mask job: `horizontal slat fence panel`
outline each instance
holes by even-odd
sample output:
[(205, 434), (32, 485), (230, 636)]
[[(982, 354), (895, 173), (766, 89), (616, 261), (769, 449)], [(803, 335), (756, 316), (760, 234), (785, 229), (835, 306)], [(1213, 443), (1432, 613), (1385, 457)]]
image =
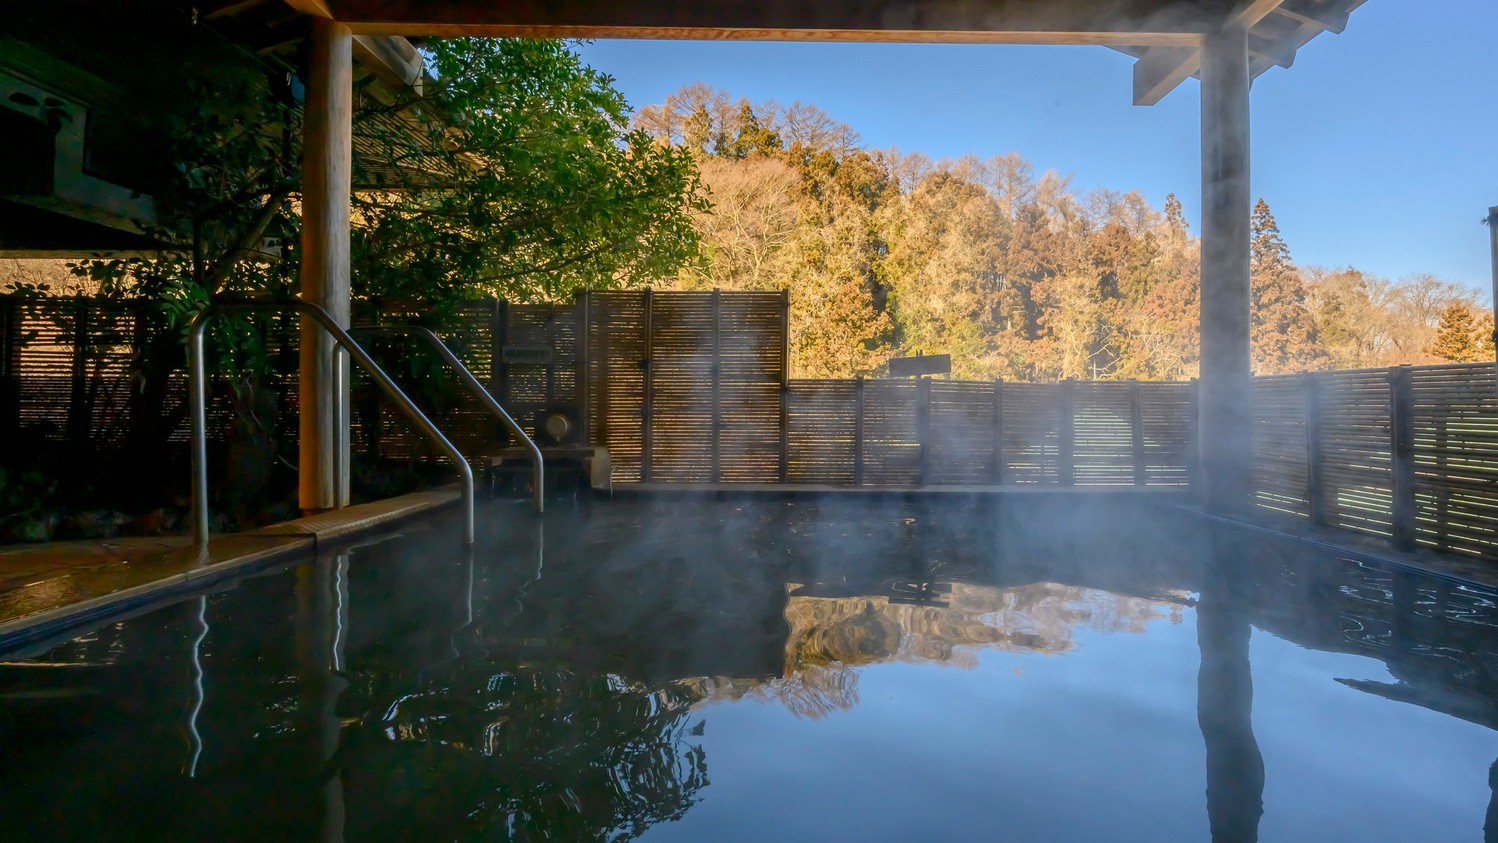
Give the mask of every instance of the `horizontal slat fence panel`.
[[(717, 342), (715, 297), (708, 293), (673, 297), (658, 292), (652, 296), (649, 348), (650, 432), (649, 470), (641, 479), (657, 482), (715, 482), (717, 375)], [(600, 389), (613, 390), (614, 384), (600, 384)]]
[(1324, 508), (1326, 524), (1385, 537), (1392, 536), (1393, 487), (1389, 371), (1380, 369), (1318, 374), (1322, 441), (1319, 504)]
[(929, 483), (939, 485), (983, 485), (993, 482), (996, 438), (994, 384), (989, 382), (974, 382), (935, 380), (930, 382)]
[(921, 444), (918, 434), (918, 384), (914, 381), (880, 380), (865, 380), (862, 428), (862, 484), (873, 486), (914, 486), (920, 483)]
[(1057, 385), (1005, 382), (1003, 386), (1001, 431), (1002, 443), (1002, 478), (1004, 483), (1018, 485), (1057, 485), (1061, 482), (1059, 461), (1060, 423), (1059, 389)]
[(1136, 474), (1133, 427), (1133, 394), (1131, 384), (1124, 382), (1078, 382), (1071, 385), (1072, 437), (1072, 483), (1079, 486), (1119, 486), (1134, 485)]
[(718, 443), (719, 482), (778, 483), (781, 469), (783, 382), (785, 367), (785, 297), (779, 294), (723, 291), (719, 296), (717, 326), (720, 387)]
[(1307, 376), (1303, 374), (1258, 377), (1253, 384), (1253, 484), (1255, 503), (1264, 508), (1304, 518), (1311, 515), (1308, 454)]
[(1194, 384), (1177, 382), (1140, 382), (1139, 387), (1139, 412), (1146, 486), (1190, 486), (1195, 421), (1194, 410)]
[(608, 448), (616, 482), (640, 481), (644, 446), (646, 371), (648, 367), (647, 316), (650, 298), (643, 292), (587, 292), (583, 303), (586, 323), (584, 342), (586, 412), (591, 440)]
[(1420, 546), (1498, 559), (1498, 375), (1492, 362), (1259, 377), (1255, 383), (1255, 498), (1260, 507), (1388, 539), (1401, 548)]
[(788, 482), (796, 484), (854, 485), (857, 459), (857, 400), (858, 382), (852, 379), (838, 380), (808, 380), (791, 380), (787, 394), (789, 405), (789, 447)]
[(1498, 557), (1498, 374), (1493, 363), (1411, 369), (1411, 378), (1416, 539), (1419, 543), (1437, 548)]

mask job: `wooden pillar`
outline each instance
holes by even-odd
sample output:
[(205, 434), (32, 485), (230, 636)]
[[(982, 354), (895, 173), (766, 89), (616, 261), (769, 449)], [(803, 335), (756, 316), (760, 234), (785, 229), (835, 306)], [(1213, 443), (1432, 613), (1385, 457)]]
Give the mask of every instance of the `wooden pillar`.
[(1213, 512), (1245, 511), (1251, 499), (1252, 444), (1251, 437), (1250, 284), (1250, 196), (1249, 71), (1245, 29), (1236, 25), (1204, 37), (1201, 68), (1203, 209), (1201, 273), (1201, 339), (1199, 435), (1203, 505)]
[[(307, 94), (304, 112), (301, 260), (301, 298), (326, 309), (341, 326), (349, 325), (350, 295), (350, 205), (352, 90), (352, 38), (348, 27), (323, 18), (311, 18)], [(300, 329), (299, 428), (299, 499), (302, 510), (319, 511), (336, 506), (338, 487), (347, 480), (334, 475), (338, 449), (347, 454), (348, 430), (339, 430), (332, 339), (310, 319), (303, 316)]]

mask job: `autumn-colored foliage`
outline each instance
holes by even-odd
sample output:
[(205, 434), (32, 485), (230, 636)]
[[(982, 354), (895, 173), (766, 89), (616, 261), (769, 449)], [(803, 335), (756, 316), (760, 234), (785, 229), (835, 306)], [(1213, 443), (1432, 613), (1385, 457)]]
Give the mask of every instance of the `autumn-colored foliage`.
[[(683, 271), (676, 283), (687, 288), (787, 289), (791, 297), (793, 375), (811, 377), (880, 373), (889, 356), (950, 352), (955, 377), (1050, 381), (1063, 378), (1178, 379), (1196, 376), (1199, 339), (1199, 245), (1174, 194), (1157, 211), (1139, 192), (1077, 191), (1055, 171), (1040, 174), (1019, 154), (935, 162), (918, 153), (862, 148), (857, 133), (810, 104), (750, 103), (698, 82), (637, 113), (635, 123), (662, 143), (686, 148), (695, 156), (713, 208), (695, 216), (706, 262)], [(1457, 306), (1476, 320), (1476, 294), (1425, 274), (1390, 283), (1349, 268), (1331, 270), (1296, 266), (1267, 202), (1260, 199), (1253, 212), (1252, 353), (1256, 373), (1440, 362), (1450, 349), (1434, 342), (1443, 312)]]

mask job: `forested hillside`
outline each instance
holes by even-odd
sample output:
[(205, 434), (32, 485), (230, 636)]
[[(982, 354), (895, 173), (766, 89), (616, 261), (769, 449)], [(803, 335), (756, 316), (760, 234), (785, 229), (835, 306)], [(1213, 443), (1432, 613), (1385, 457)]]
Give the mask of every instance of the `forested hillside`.
[[(658, 140), (693, 152), (713, 209), (695, 215), (704, 258), (678, 275), (682, 288), (790, 290), (794, 376), (815, 377), (878, 373), (888, 356), (950, 352), (955, 377), (1046, 381), (1060, 379), (1180, 379), (1197, 374), (1199, 245), (1173, 194), (1157, 210), (1139, 192), (1079, 191), (1055, 171), (1040, 174), (1020, 155), (933, 161), (922, 154), (864, 148), (856, 131), (809, 104), (751, 103), (697, 83), (637, 112), (633, 122)], [(1472, 360), (1490, 358), (1492, 322), (1473, 291), (1426, 274), (1387, 280), (1351, 268), (1297, 267), (1266, 202), (1259, 200), (1253, 214), (1253, 354), (1256, 373)]]

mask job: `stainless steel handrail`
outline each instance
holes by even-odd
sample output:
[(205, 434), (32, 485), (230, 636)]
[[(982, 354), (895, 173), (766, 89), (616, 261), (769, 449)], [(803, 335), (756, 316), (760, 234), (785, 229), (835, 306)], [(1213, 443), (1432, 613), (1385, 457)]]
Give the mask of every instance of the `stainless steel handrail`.
[(399, 336), (414, 336), (433, 348), (445, 362), (455, 370), (470, 392), (522, 442), (531, 455), (533, 462), (533, 500), (536, 513), (544, 512), (544, 459), (541, 451), (534, 441), (462, 362), (433, 331), (427, 328), (415, 325), (397, 325), (393, 326), (364, 326), (351, 328), (349, 334)]
[[(189, 394), (191, 425), (193, 536), (198, 549), (206, 549), (209, 539), (209, 518), (206, 447), (206, 377), (204, 355), (204, 337), (206, 326), (214, 315), (223, 310), (294, 310), (313, 318), (356, 363), (367, 372), (380, 388), (422, 432), (453, 460), (460, 474), (462, 498), (465, 511), (465, 543), (472, 544), (475, 538), (474, 483), (472, 470), (464, 456), (334, 319), (325, 309), (311, 303), (293, 299), (271, 300), (222, 299), (212, 302), (192, 318), (188, 330)], [(334, 382), (339, 391), (337, 403), (340, 421), (346, 421), (341, 370), (338, 364)], [(337, 460), (341, 470), (344, 433), (339, 433)], [(344, 497), (339, 490), (335, 490), (335, 500)]]

